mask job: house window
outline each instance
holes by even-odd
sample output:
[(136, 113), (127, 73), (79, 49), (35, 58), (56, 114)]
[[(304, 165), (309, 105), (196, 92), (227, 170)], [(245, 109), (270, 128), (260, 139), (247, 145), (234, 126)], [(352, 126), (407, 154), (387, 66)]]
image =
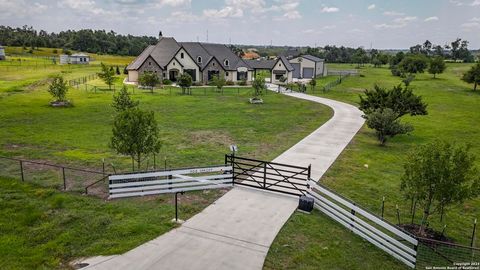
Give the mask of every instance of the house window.
[(175, 64), (177, 63), (173, 62), (173, 66), (177, 65)]
[(275, 80), (279, 81), (280, 80), (284, 77), (283, 76), (282, 74), (275, 74)]
[(240, 81), (247, 80), (247, 72), (237, 72), (237, 81)]
[(283, 64), (279, 63), (279, 67), (283, 66), (281, 65)]
[(224, 60), (224, 65), (227, 66), (229, 66), (229, 60), (227, 59)]
[(214, 67), (215, 66), (215, 62), (212, 62), (212, 66)]
[(227, 76), (229, 76), (229, 72), (228, 71), (224, 74)]
[(202, 63), (202, 57), (200, 56), (197, 57), (197, 62), (200, 63)]
[(151, 66), (151, 62), (149, 62), (149, 66)]
[(181, 59), (184, 59), (184, 54), (183, 51), (180, 55)]

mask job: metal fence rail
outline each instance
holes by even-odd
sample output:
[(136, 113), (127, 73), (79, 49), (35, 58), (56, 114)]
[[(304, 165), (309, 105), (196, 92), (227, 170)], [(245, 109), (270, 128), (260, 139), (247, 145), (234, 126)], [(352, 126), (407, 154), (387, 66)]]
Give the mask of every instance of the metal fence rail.
[(265, 190), (283, 193), (298, 196), (306, 194), (307, 186), (307, 182), (310, 177), (311, 171), (311, 167), (304, 167), (265, 161), (247, 158), (239, 157), (232, 155), (225, 155), (225, 164), (232, 165), (234, 184), (246, 186)]
[(389, 254), (411, 268), (415, 268), (416, 262), (418, 241), (415, 237), (369, 212), (357, 206), (353, 203), (312, 181), (308, 181), (309, 186), (308, 195), (314, 198), (314, 205), (317, 209), (371, 243)]

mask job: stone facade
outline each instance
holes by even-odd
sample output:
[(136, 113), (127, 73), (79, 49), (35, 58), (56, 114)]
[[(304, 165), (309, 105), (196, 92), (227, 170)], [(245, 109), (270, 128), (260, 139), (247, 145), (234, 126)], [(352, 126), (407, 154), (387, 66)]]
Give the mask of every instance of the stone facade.
[(209, 72), (214, 71), (214, 72), (223, 73), (224, 77), (225, 75), (225, 71), (218, 61), (214, 58), (213, 58), (203, 70), (202, 74), (203, 78), (203, 83), (207, 84), (209, 80), (208, 76)]
[(138, 70), (138, 76), (140, 77), (144, 72), (148, 71), (156, 73), (160, 80), (163, 80), (164, 76), (163, 75), (163, 71), (159, 65), (154, 61), (152, 57), (149, 56), (141, 66)]

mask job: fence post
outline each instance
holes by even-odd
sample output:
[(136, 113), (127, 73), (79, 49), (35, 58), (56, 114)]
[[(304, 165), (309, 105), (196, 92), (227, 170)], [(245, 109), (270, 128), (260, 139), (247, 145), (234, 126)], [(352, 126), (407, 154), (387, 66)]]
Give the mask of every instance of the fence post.
[(62, 171), (63, 181), (64, 190), (66, 190), (66, 182), (65, 171), (65, 167), (62, 167)]
[(20, 165), (21, 177), (22, 182), (24, 182), (24, 178), (23, 163), (21, 159), (19, 162)]
[(267, 164), (268, 163), (264, 162), (264, 180), (263, 178), (264, 185), (264, 189), (266, 189), (266, 173), (267, 167), (266, 169)]
[(473, 247), (474, 243), (474, 240), (476, 231), (477, 219), (474, 220), (473, 232), (472, 230), (471, 245), (469, 246)]
[(400, 216), (398, 204), (396, 204), (396, 208), (397, 214), (398, 225), (400, 225)]
[(384, 217), (384, 212), (385, 200), (385, 196), (383, 196), (382, 201), (381, 216), (383, 220)]

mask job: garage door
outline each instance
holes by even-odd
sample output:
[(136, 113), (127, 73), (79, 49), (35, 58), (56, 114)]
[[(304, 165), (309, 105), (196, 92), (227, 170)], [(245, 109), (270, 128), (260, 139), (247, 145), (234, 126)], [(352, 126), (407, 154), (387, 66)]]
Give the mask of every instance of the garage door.
[(292, 65), (294, 69), (293, 74), (293, 78), (300, 78), (300, 64), (298, 63), (294, 63), (290, 64)]
[(314, 76), (314, 69), (312, 68), (303, 68), (303, 78), (313, 78)]

